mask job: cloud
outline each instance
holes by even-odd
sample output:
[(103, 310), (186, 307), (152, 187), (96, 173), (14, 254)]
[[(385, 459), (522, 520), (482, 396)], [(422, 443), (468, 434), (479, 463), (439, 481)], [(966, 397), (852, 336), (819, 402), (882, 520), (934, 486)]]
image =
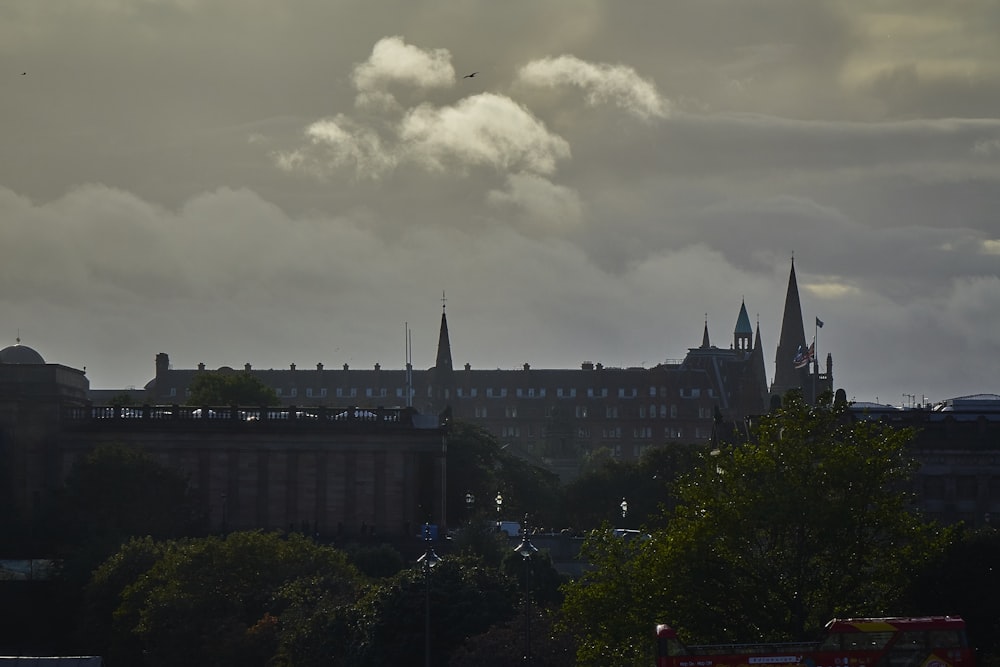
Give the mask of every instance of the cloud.
[(502, 171), (526, 171), (542, 174), (550, 174), (555, 171), (557, 162), (570, 156), (569, 144), (563, 139), (549, 132), (543, 123), (522, 106), (505, 96), (487, 93), (465, 98), (454, 106), (437, 108), (427, 105), (422, 105), (410, 111), (399, 126), (399, 144), (405, 151), (406, 159), (419, 163), (432, 170), (445, 171), (448, 166), (487, 166)]
[(395, 99), (387, 92), (390, 86), (399, 86), (422, 90), (451, 87), (454, 83), (455, 73), (451, 63), (451, 55), (447, 49), (426, 50), (406, 43), (401, 36), (381, 38), (375, 45), (368, 59), (354, 68), (351, 80), (358, 92), (355, 105), (364, 108), (370, 107), (386, 109), (393, 108)]
[(569, 86), (577, 88), (584, 92), (587, 103), (593, 106), (609, 104), (619, 107), (645, 120), (653, 118), (666, 118), (669, 113), (669, 102), (661, 97), (653, 83), (639, 76), (633, 68), (627, 66), (591, 63), (569, 55), (564, 55), (534, 61), (522, 67), (518, 74), (518, 81), (530, 86), (555, 88)]
[(570, 188), (559, 186), (538, 175), (524, 173), (509, 175), (506, 190), (490, 190), (487, 199), (488, 203), (497, 208), (513, 208), (516, 214), (523, 223), (523, 228), (529, 231), (562, 231), (579, 223), (582, 216), (582, 205), (578, 194)]

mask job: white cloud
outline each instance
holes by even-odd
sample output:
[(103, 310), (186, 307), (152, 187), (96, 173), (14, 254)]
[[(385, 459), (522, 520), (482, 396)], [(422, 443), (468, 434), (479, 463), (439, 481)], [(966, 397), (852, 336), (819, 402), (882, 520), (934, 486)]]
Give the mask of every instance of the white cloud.
[(583, 91), (589, 105), (613, 104), (643, 119), (667, 117), (669, 110), (669, 102), (661, 96), (653, 83), (641, 77), (632, 67), (599, 63), (591, 63), (570, 55), (564, 55), (534, 61), (522, 67), (518, 74), (519, 81), (528, 85), (542, 87), (552, 87), (573, 86)]
[(563, 139), (549, 132), (543, 123), (522, 106), (505, 96), (487, 93), (463, 99), (455, 106), (436, 108), (425, 104), (410, 111), (399, 127), (400, 146), (405, 150), (407, 158), (434, 170), (446, 170), (450, 166), (488, 166), (503, 172), (524, 170), (542, 174), (550, 174), (555, 171), (557, 162), (570, 156), (569, 144)]
[(384, 91), (391, 85), (398, 85), (421, 89), (446, 88), (454, 84), (455, 74), (451, 62), (451, 55), (447, 49), (423, 49), (406, 43), (401, 36), (381, 38), (375, 45), (368, 59), (355, 67), (352, 80), (360, 96)]

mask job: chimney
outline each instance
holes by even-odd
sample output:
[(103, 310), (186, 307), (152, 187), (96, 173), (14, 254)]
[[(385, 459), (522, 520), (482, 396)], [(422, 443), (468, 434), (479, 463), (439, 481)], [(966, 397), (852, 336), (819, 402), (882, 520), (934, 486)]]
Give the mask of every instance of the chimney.
[(322, 363), (321, 362), (316, 364), (316, 370), (318, 371), (322, 371), (323, 369), (324, 368)]
[(471, 364), (467, 362), (464, 367), (466, 371), (470, 371), (471, 369)]
[(245, 372), (248, 372), (248, 374), (251, 370), (251, 365), (250, 363), (246, 363), (244, 367)]
[(205, 364), (203, 363), (199, 363), (198, 366), (198, 370), (200, 371), (204, 371), (205, 369)]
[(530, 370), (530, 364), (528, 363), (524, 363), (523, 366), (523, 370), (527, 371)]
[(343, 369), (344, 371), (348, 371), (349, 369), (349, 365), (346, 363), (343, 364)]
[(376, 363), (374, 369), (375, 367), (375, 371), (380, 371), (380, 363)]
[(290, 370), (294, 371), (295, 369), (296, 371), (296, 365), (295, 363), (291, 363), (290, 366)]

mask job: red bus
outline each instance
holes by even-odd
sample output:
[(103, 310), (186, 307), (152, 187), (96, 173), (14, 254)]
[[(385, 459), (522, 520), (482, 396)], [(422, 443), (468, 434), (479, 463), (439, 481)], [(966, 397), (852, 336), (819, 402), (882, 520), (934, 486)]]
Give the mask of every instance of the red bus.
[(674, 629), (667, 625), (657, 625), (657, 667), (954, 667), (974, 667), (974, 651), (969, 647), (963, 618), (949, 616), (929, 616), (925, 617), (902, 617), (835, 619), (827, 623), (825, 637), (818, 642), (690, 646), (686, 646), (680, 642)]

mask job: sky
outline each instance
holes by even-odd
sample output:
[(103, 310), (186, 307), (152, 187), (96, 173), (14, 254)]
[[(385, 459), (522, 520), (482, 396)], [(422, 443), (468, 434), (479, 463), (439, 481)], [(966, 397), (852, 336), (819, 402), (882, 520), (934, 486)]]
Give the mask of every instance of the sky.
[(1000, 2), (996, 0), (710, 0), (686, 1), (522, 0), (93, 0), (84, 3), (2, 0), (0, 21), (0, 347), (22, 341), (51, 362), (85, 370), (93, 389), (141, 387), (153, 377), (156, 353), (167, 352), (174, 368), (256, 367), (402, 368), (409, 327), (415, 368), (433, 366), (442, 307), (446, 306), (454, 364), (476, 368), (578, 368), (582, 362), (651, 367), (700, 346), (706, 320), (713, 345), (729, 348), (741, 302), (760, 329), (770, 382), (791, 261), (794, 257), (807, 336), (833, 358), (834, 383), (853, 400), (903, 404), (1000, 391)]

